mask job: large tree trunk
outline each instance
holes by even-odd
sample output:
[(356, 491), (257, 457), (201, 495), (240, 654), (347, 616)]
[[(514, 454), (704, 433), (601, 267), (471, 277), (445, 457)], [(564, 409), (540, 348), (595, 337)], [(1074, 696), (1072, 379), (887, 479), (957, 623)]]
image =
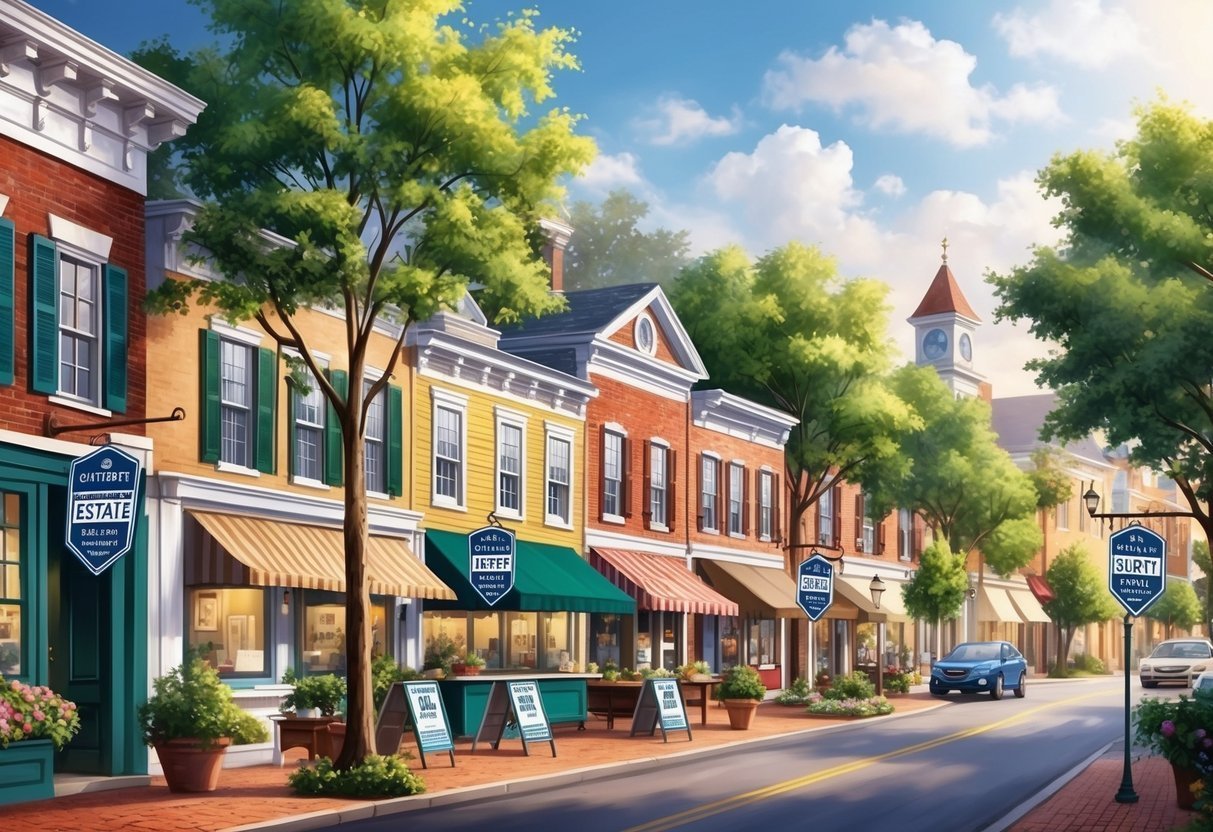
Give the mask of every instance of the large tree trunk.
[[(799, 499), (802, 486), (793, 480), (790, 470), (785, 468), (785, 479), (790, 491), (789, 509), (787, 513), (788, 535), (788, 564), (793, 582), (797, 580), (799, 564), (804, 560), (805, 550), (803, 544), (802, 518), (807, 509)], [(816, 676), (815, 659), (807, 652), (812, 640), (808, 636), (808, 628), (812, 626), (808, 619), (798, 617), (791, 625), (791, 653), (793, 666), (792, 678), (805, 677), (812, 685)]]
[(375, 719), (370, 674), (371, 651), (370, 600), (365, 568), (369, 531), (367, 520), (361, 413), (362, 392), (360, 384), (351, 380), (349, 396), (350, 411), (354, 414), (343, 432), (344, 505), (345, 509), (344, 527), (346, 594), (346, 653), (347, 685), (346, 734), (343, 747), (335, 763), (336, 768), (344, 770), (353, 767), (375, 751), (373, 744)]

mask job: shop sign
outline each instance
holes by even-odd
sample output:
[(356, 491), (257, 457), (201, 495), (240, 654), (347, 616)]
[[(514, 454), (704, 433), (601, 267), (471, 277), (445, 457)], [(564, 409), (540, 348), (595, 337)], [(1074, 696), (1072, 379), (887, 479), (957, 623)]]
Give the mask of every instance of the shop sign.
[(691, 730), (677, 678), (654, 678), (646, 679), (638, 698), (633, 714), (631, 736), (642, 734), (654, 735), (657, 727), (661, 728), (663, 740), (668, 742), (668, 731), (685, 730), (691, 740)]
[(518, 728), (524, 741), (529, 742), (550, 741), (552, 737), (551, 729), (542, 705), (537, 682), (529, 681), (510, 681), (508, 685), (511, 703)]
[(1166, 542), (1163, 537), (1142, 525), (1131, 525), (1112, 534), (1109, 539), (1109, 587), (1112, 594), (1125, 610), (1132, 615), (1138, 616), (1164, 593), (1166, 581), (1165, 559), (1166, 555)]
[(141, 467), (139, 460), (123, 451), (111, 446), (105, 446), (74, 460), (70, 468), (66, 537), (66, 545), (94, 575), (99, 575), (132, 548), (137, 514), (137, 504)]
[(488, 605), (492, 606), (513, 589), (515, 576), (516, 550), (515, 536), (513, 532), (499, 526), (487, 526), (470, 533), (468, 537), (469, 553), (469, 580), (472, 586)]
[(828, 609), (832, 604), (834, 576), (832, 564), (824, 557), (818, 553), (814, 553), (798, 566), (797, 602), (811, 621), (817, 621)]

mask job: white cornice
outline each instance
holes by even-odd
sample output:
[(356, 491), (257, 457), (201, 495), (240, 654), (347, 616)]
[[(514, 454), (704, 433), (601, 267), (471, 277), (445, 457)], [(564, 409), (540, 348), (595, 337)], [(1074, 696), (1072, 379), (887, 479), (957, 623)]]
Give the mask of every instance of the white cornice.
[(693, 423), (697, 426), (778, 449), (783, 449), (788, 439), (790, 431), (800, 420), (790, 415), (718, 389), (691, 392), (691, 403)]
[(142, 194), (146, 194), (146, 153), (162, 143), (181, 136), (195, 122), (205, 103), (72, 29), (21, 0), (4, 0), (0, 5), (0, 134)]
[(634, 386), (654, 390), (665, 397), (683, 401), (688, 401), (692, 386), (701, 376), (679, 367), (644, 354), (599, 336), (590, 346), (586, 367), (586, 374), (601, 373)]
[(643, 311), (649, 311), (659, 323), (661, 331), (669, 338), (671, 350), (678, 359), (686, 366), (686, 371), (697, 381), (708, 377), (707, 371), (694, 345), (661, 287), (656, 286), (632, 304), (597, 334), (599, 340), (608, 339), (621, 328), (631, 325), (632, 321)]
[(695, 558), (717, 561), (725, 561), (745, 564), (762, 568), (770, 568), (785, 571), (785, 563), (782, 555), (697, 542), (692, 542), (689, 547), (691, 556)]
[(630, 550), (674, 557), (687, 558), (687, 548), (685, 542), (677, 539), (667, 542), (645, 537), (638, 537), (622, 533), (587, 527), (585, 535), (587, 548), (596, 547)]

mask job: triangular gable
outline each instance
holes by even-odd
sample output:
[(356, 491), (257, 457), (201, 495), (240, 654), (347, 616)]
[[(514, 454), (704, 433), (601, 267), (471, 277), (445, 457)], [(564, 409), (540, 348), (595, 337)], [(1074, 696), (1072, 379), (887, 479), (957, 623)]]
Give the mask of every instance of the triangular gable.
[(599, 331), (599, 336), (646, 354), (635, 346), (635, 334), (636, 320), (646, 311), (652, 319), (657, 333), (657, 348), (655, 358), (673, 364), (702, 378), (707, 378), (707, 371), (694, 345), (661, 287), (654, 284), (651, 290), (637, 300)]

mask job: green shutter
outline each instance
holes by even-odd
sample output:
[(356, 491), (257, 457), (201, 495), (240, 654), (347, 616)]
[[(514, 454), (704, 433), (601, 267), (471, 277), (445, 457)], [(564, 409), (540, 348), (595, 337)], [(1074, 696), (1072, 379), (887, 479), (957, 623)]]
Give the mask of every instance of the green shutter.
[(104, 354), (105, 408), (118, 413), (125, 413), (127, 408), (128, 358), (128, 278), (126, 270), (108, 263), (104, 268), (104, 289), (105, 293), (104, 320), (105, 349)]
[(15, 229), (12, 221), (0, 217), (0, 385), (11, 385), (14, 381), (14, 349), (15, 303), (14, 270), (15, 256)]
[(58, 393), (58, 325), (57, 302), (58, 298), (57, 249), (54, 243), (48, 239), (34, 234), (31, 238), (30, 270), (31, 282), (31, 341), (30, 386), (33, 391), (50, 395)]
[[(324, 466), (324, 482), (332, 486), (341, 486), (343, 478), (342, 430), (337, 414), (331, 403), (326, 403)], [(348, 391), (348, 373), (340, 370), (329, 370), (329, 380), (341, 399), (346, 399)]]
[(275, 473), (276, 450), (274, 445), (277, 395), (278, 385), (278, 363), (276, 351), (259, 347), (257, 384), (255, 468), (262, 473)]
[(202, 382), (201, 397), (202, 418), (200, 422), (200, 459), (205, 462), (219, 462), (221, 454), (221, 413), (220, 384), (221, 360), (220, 339), (218, 335), (208, 330), (200, 330), (201, 378)]
[(403, 489), (403, 458), (402, 445), (403, 411), (402, 387), (394, 385), (388, 385), (388, 410), (385, 428), (387, 449), (387, 493), (393, 497), (401, 497)]

